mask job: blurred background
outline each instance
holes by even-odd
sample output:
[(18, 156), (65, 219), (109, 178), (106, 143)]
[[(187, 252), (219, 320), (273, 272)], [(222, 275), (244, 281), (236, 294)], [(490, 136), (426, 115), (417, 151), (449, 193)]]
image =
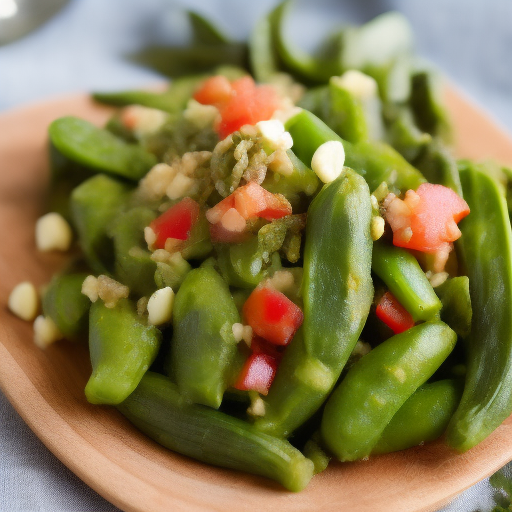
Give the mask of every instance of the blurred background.
[[(133, 56), (148, 46), (184, 45), (189, 35), (184, 8), (195, 10), (214, 22), (234, 40), (245, 41), (256, 21), (277, 4), (276, 0), (181, 0), (0, 0), (0, 111), (14, 109), (26, 104), (77, 92), (113, 90), (141, 87), (165, 79), (162, 75), (134, 61)], [(294, 26), (293, 39), (306, 49), (314, 46), (332, 29), (341, 24), (362, 23), (383, 12), (397, 9), (409, 19), (416, 37), (417, 52), (438, 67), (443, 74), (512, 134), (512, 2), (508, 0), (346, 0), (298, 0), (289, 24)], [(116, 510), (73, 475), (40, 443), (0, 393), (0, 511), (112, 511)], [(492, 510), (491, 488), (484, 480), (444, 510), (465, 512)]]

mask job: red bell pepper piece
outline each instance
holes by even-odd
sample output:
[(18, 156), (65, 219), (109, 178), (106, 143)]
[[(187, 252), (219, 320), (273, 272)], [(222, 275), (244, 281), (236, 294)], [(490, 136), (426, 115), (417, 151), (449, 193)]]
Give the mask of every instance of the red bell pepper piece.
[(303, 321), (303, 313), (300, 308), (296, 305), (282, 293), (269, 287), (262, 286), (256, 288), (247, 299), (243, 307), (243, 313), (247, 323), (252, 327), (254, 333), (272, 343), (278, 345), (287, 345), (291, 340)]
[(184, 199), (172, 206), (161, 215), (150, 223), (150, 226), (156, 235), (156, 240), (154, 244), (154, 248), (162, 249), (165, 247), (165, 243), (168, 238), (171, 238), (184, 241), (188, 239), (191, 230), (198, 220), (200, 213), (200, 207), (198, 203), (189, 197), (185, 197)]
[(398, 301), (390, 292), (386, 292), (382, 297), (376, 309), (376, 316), (392, 329), (395, 334), (403, 332), (414, 326), (415, 322), (410, 314)]
[(238, 390), (254, 390), (266, 396), (276, 373), (278, 364), (275, 358), (267, 354), (259, 353), (252, 353), (246, 361), (242, 370), (234, 386)]

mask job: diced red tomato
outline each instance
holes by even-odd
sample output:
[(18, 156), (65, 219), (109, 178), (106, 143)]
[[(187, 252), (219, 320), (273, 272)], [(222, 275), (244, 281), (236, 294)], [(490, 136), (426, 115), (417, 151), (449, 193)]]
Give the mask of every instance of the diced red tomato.
[(213, 105), (218, 108), (226, 104), (229, 100), (232, 94), (233, 90), (232, 86), (228, 79), (225, 76), (219, 75), (207, 79), (196, 92), (193, 97), (198, 102), (205, 105)]
[(292, 207), (286, 198), (279, 194), (274, 194), (266, 190), (254, 181), (236, 189), (233, 194), (235, 207), (242, 216), (246, 219), (257, 217), (263, 218), (269, 220), (281, 218), (292, 213)]
[(289, 299), (282, 293), (267, 286), (262, 286), (256, 288), (247, 299), (243, 307), (243, 313), (247, 323), (252, 327), (254, 333), (268, 341), (277, 345), (287, 345), (291, 340), (303, 321), (303, 313), (300, 308)]
[(190, 234), (192, 227), (197, 223), (200, 213), (200, 207), (198, 203), (190, 198), (186, 197), (171, 207), (156, 219), (151, 222), (150, 226), (156, 235), (156, 240), (154, 244), (155, 248), (162, 249), (165, 247), (165, 243), (168, 238), (180, 240), (187, 240)]
[(415, 322), (410, 314), (390, 292), (386, 292), (382, 297), (376, 309), (376, 316), (392, 329), (395, 334), (403, 332), (414, 326)]
[(230, 195), (211, 208), (206, 213), (206, 217), (210, 223), (210, 237), (213, 242), (228, 243), (239, 243), (247, 239), (247, 232), (245, 228), (241, 229), (238, 222), (236, 228), (230, 228), (231, 222), (224, 222), (224, 217), (231, 209), (235, 209), (241, 217), (237, 218), (243, 223), (243, 220), (253, 219), (259, 217), (269, 220), (281, 218), (292, 213), (292, 207), (286, 198), (282, 195), (269, 192), (255, 182), (250, 182), (247, 184), (238, 188)]
[(269, 355), (261, 353), (252, 353), (247, 360), (234, 386), (238, 390), (254, 390), (266, 396), (276, 373), (278, 365), (276, 359)]
[(424, 183), (415, 191), (408, 191), (403, 201), (397, 198), (392, 199), (387, 207), (386, 218), (393, 231), (393, 241), (394, 245), (424, 252), (433, 253), (440, 251), (449, 251), (449, 244), (459, 238), (461, 234), (457, 224), (462, 219), (470, 212), (467, 203), (450, 188), (440, 185), (428, 183)]
[(220, 110), (221, 121), (216, 128), (220, 137), (224, 138), (236, 131), (246, 124), (253, 125), (260, 121), (270, 119), (280, 104), (280, 100), (274, 88), (267, 85), (258, 86), (251, 77), (245, 76), (230, 83), (225, 77), (215, 76), (206, 80), (194, 96), (197, 102), (216, 106)]

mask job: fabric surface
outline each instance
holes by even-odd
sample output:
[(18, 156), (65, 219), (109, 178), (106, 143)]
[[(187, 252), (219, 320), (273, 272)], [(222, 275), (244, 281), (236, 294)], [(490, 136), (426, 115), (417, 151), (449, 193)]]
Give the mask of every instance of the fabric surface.
[[(148, 44), (174, 43), (184, 37), (183, 18), (177, 9), (177, 3), (170, 0), (72, 0), (60, 13), (36, 31), (16, 42), (0, 47), (0, 111), (65, 93), (94, 90), (124, 89), (144, 85), (159, 79), (157, 74), (128, 62), (126, 56)], [(413, 24), (419, 53), (433, 62), (453, 81), (512, 133), (512, 2), (508, 0), (388, 0), (348, 1), (319, 0), (309, 3), (300, 1), (296, 23), (303, 28), (298, 31), (306, 44), (312, 43), (325, 27), (341, 20), (363, 22), (380, 13), (394, 8), (403, 12)], [(56, 511), (74, 511), (109, 512), (117, 509), (98, 495), (76, 477), (51, 454), (28, 428), (0, 392), (0, 512)], [(276, 2), (272, 0), (253, 2), (241, 0), (184, 0), (180, 3), (210, 16), (235, 37), (244, 38), (254, 22)], [(492, 491), (486, 480), (461, 495), (443, 512), (489, 511), (492, 507)]]

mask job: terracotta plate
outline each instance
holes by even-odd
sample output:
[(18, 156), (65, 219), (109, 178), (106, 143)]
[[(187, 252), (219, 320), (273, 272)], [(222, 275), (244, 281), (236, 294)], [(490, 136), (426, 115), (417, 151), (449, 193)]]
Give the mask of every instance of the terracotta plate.
[[(75, 96), (4, 113), (0, 117), (0, 228), (2, 235), (0, 254), (0, 386), (22, 417), (53, 453), (92, 488), (120, 508), (127, 511), (197, 511), (234, 509), (238, 511), (335, 511), (344, 510), (405, 512), (435, 510), (466, 488), (489, 475), (512, 459), (512, 421), (511, 417), (484, 442), (466, 454), (455, 454), (440, 442), (363, 462), (340, 464), (332, 463), (327, 471), (315, 477), (306, 490), (298, 494), (288, 493), (276, 484), (261, 478), (208, 466), (170, 452), (142, 435), (112, 408), (89, 405), (84, 398), (83, 389), (90, 371), (86, 348), (63, 341), (42, 352), (32, 343), (32, 326), (12, 316), (5, 308), (9, 292), (18, 282), (28, 279), (40, 285), (44, 284), (63, 261), (57, 256), (36, 253), (34, 242), (34, 222), (42, 210), (43, 192), (48, 174), (46, 159), (46, 128), (50, 120), (71, 113), (101, 124), (109, 116), (109, 110), (92, 104), (85, 96)], [(512, 140), (450, 87), (447, 94), (459, 137), (456, 143), (458, 155), (478, 158), (493, 157), (512, 164)]]

